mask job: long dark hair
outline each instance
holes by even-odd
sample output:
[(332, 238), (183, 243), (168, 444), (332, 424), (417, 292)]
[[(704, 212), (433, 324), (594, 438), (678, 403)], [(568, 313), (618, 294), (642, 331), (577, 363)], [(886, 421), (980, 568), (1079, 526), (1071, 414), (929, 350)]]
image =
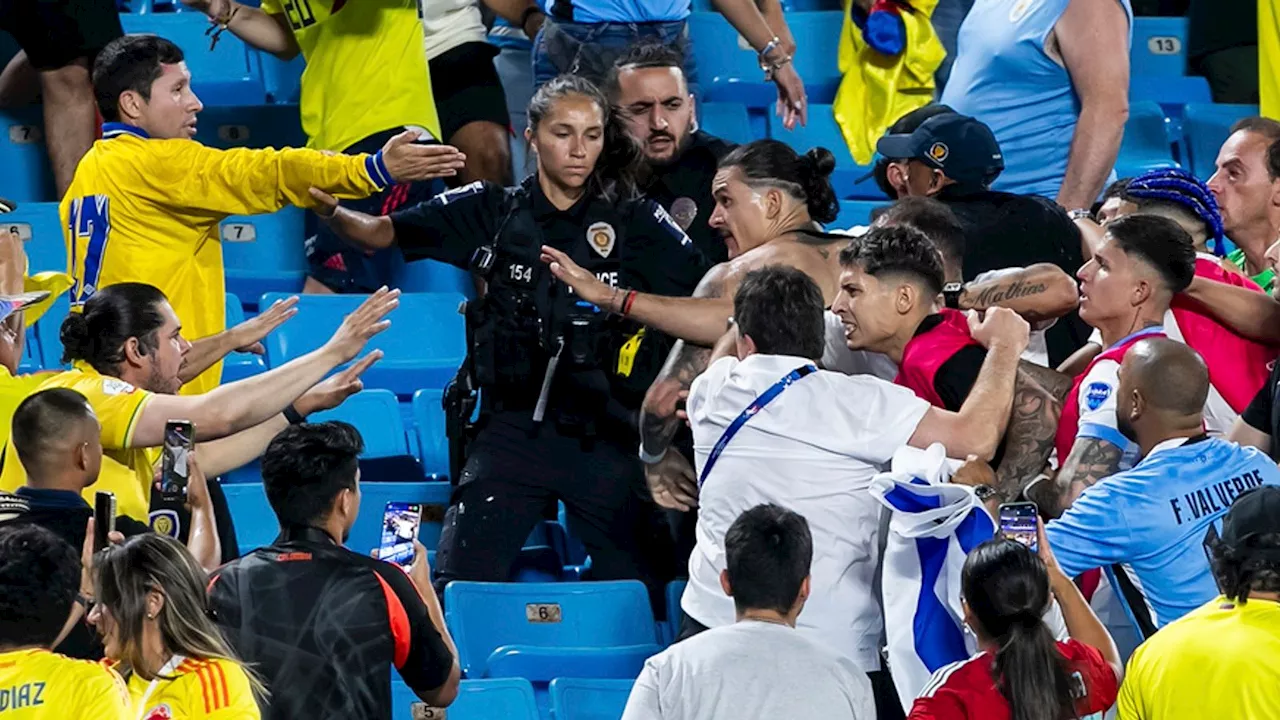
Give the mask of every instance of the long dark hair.
[(1055, 639), (1041, 618), (1050, 602), (1050, 588), (1047, 570), (1042, 560), (1023, 545), (1008, 539), (994, 539), (980, 545), (969, 553), (962, 571), (961, 581), (964, 598), (980, 626), (980, 630), (997, 645), (992, 670), (996, 686), (1012, 708), (1011, 720), (1063, 720), (1077, 717), (1071, 676), (1072, 670), (1058, 649)]
[(805, 202), (811, 220), (826, 224), (834, 221), (839, 211), (839, 203), (829, 178), (835, 167), (835, 158), (829, 150), (821, 147), (814, 148), (801, 155), (784, 142), (767, 139), (754, 141), (736, 148), (720, 161), (719, 168), (738, 167), (749, 185), (766, 185), (785, 191), (793, 198)]
[(82, 311), (69, 314), (60, 328), (60, 339), (64, 347), (63, 362), (83, 360), (100, 373), (107, 375), (114, 374), (124, 361), (124, 345), (130, 337), (138, 337), (139, 351), (149, 354), (159, 346), (156, 333), (164, 321), (158, 306), (168, 298), (158, 289), (145, 283), (121, 283), (98, 290), (84, 305)]
[(565, 74), (557, 77), (540, 87), (528, 105), (528, 128), (535, 135), (540, 124), (558, 100), (571, 96), (580, 96), (592, 101), (600, 108), (603, 119), (603, 148), (587, 181), (588, 192), (611, 201), (632, 199), (638, 196), (638, 178), (643, 158), (640, 148), (630, 136), (600, 89), (590, 81), (575, 75)]

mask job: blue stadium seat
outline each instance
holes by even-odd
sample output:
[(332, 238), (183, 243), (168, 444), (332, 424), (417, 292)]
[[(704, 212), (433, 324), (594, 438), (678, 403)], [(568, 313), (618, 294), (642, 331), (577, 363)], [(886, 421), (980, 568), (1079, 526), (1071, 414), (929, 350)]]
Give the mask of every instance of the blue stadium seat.
[(236, 106), (218, 106), (208, 107), (199, 114), (195, 139), (205, 145), (221, 149), (242, 148), (270, 148), (305, 147), (307, 139), (300, 126), (299, 110), (297, 104), (279, 105)]
[(1130, 54), (1131, 75), (1179, 76), (1185, 74), (1186, 60), (1187, 19), (1180, 17), (1135, 17)]
[(734, 143), (743, 144), (750, 142), (756, 138), (752, 131), (746, 107), (737, 103), (703, 103), (697, 107), (700, 130)]
[(337, 408), (312, 415), (307, 419), (311, 422), (342, 421), (352, 425), (359, 431), (363, 439), (365, 448), (362, 458), (382, 458), (404, 456), (409, 454), (405, 430), (400, 414), (396, 395), (390, 391), (379, 389), (366, 389), (348, 398)]
[(457, 293), (469, 298), (475, 298), (475, 286), (470, 273), (448, 264), (426, 259), (405, 262), (401, 253), (393, 253), (381, 259), (391, 265), (391, 286), (396, 287), (407, 293)]
[(1160, 106), (1151, 101), (1138, 101), (1130, 103), (1130, 114), (1125, 124), (1122, 142), (1116, 164), (1116, 171), (1119, 177), (1132, 177), (1154, 169), (1179, 166), (1174, 160), (1166, 128), (1166, 118)]
[(222, 486), (235, 529), (239, 553), (243, 555), (257, 548), (270, 544), (279, 533), (279, 524), (266, 498), (263, 484), (259, 481), (235, 483), (224, 482)]
[(448, 507), (451, 490), (449, 482), (361, 482), (360, 486), (362, 495), (361, 511), (346, 543), (347, 548), (366, 555), (379, 546), (384, 509), (388, 502), (419, 503), (437, 508), (424, 515), (418, 538), (429, 551), (437, 548), (441, 525), (435, 518), (443, 517), (443, 508)]
[[(457, 697), (447, 709), (447, 720), (541, 720), (532, 687), (528, 681), (520, 678), (497, 678), (493, 679), (468, 679), (461, 682)], [(419, 699), (396, 675), (392, 681), (392, 720), (412, 720), (410, 708)]]
[[(68, 268), (66, 249), (57, 203), (51, 202), (20, 203), (16, 210), (0, 217), (0, 226), (24, 239), (30, 273), (47, 271), (66, 272)], [(70, 310), (69, 297), (65, 296), (56, 300), (50, 309), (27, 333), (27, 353), (31, 353), (33, 363), (38, 355), (40, 368), (53, 370), (64, 366), (61, 360), (63, 349), (60, 339), (61, 323)]]
[(251, 52), (244, 42), (230, 33), (224, 33), (212, 51), (206, 30), (209, 26), (208, 17), (196, 12), (164, 13), (122, 14), (120, 19), (126, 34), (155, 34), (172, 41), (182, 49), (192, 76), (192, 89), (206, 106), (227, 105), (252, 105), (265, 103), (266, 96), (258, 54)]
[(24, 335), (23, 353), (17, 369), (19, 375), (37, 372), (43, 369), (43, 365), (39, 347), (39, 340), (33, 328), (29, 328)]
[(442, 389), (423, 389), (414, 393), (412, 403), (413, 426), (418, 440), (418, 456), (425, 474), (447, 476), (449, 469), (448, 442), (445, 433), (445, 418), (442, 403)]
[(446, 620), (459, 651), (461, 666), (466, 677), (486, 677), (489, 657), (498, 648), (511, 645), (550, 648), (605, 648), (655, 644), (656, 632), (646, 587), (637, 580), (580, 583), (550, 583), (524, 584), (451, 582), (445, 590)]
[(1130, 79), (1130, 102), (1153, 101), (1163, 106), (1174, 107), (1191, 103), (1208, 103), (1212, 101), (1211, 91), (1207, 80), (1200, 76), (1135, 76)]
[(618, 720), (624, 712), (633, 684), (633, 680), (566, 678), (557, 678), (550, 683), (551, 720)]
[(668, 631), (670, 640), (673, 641), (678, 636), (683, 614), (681, 603), (682, 596), (687, 585), (687, 579), (677, 579), (668, 583), (665, 589), (665, 595)]
[[(776, 86), (763, 79), (756, 53), (727, 21), (717, 12), (692, 12), (688, 20), (689, 35), (697, 65), (703, 100), (711, 102), (739, 102), (751, 108), (772, 108), (776, 100)], [(809, 103), (828, 103), (833, 100), (840, 81), (837, 66), (839, 37), (843, 19), (840, 12), (789, 13), (787, 19), (795, 37), (802, 38), (794, 62), (796, 70), (804, 81)]]
[(812, 105), (809, 110), (808, 125), (803, 127), (798, 126), (788, 134), (775, 119), (771, 136), (788, 143), (800, 154), (814, 147), (821, 146), (831, 151), (836, 158), (836, 169), (831, 178), (837, 197), (844, 198), (886, 201), (885, 196), (870, 176), (872, 165), (859, 165), (854, 161), (834, 116), (831, 105)]
[(839, 213), (835, 221), (828, 225), (828, 229), (841, 230), (849, 229), (855, 226), (866, 226), (870, 224), (870, 217), (873, 210), (878, 207), (890, 205), (892, 201), (886, 198), (880, 201), (870, 200), (841, 200)]
[[(533, 682), (536, 690), (545, 689), (546, 685), (558, 677), (576, 677), (610, 679), (634, 679), (642, 670), (646, 660), (661, 651), (662, 645), (651, 642), (635, 645), (600, 647), (542, 647), (526, 645), (505, 645), (496, 649), (489, 655), (486, 665), (486, 677), (521, 677)], [(576, 585), (590, 585), (594, 583), (568, 583)], [(522, 583), (527, 586), (534, 583)]]
[[(250, 353), (232, 352), (224, 360), (223, 366), (222, 383), (234, 382), (263, 372), (266, 368), (261, 356)], [(234, 294), (226, 293), (226, 327), (231, 328), (245, 320), (242, 304)]]
[(274, 103), (298, 103), (300, 99), (300, 83), (302, 71), (305, 67), (305, 59), (300, 54), (289, 61), (283, 61), (265, 52), (259, 52), (260, 60), (268, 101)]
[[(463, 298), (453, 293), (401, 295), (399, 307), (388, 316), (392, 326), (369, 341), (368, 350), (382, 349), (386, 355), (363, 375), (364, 387), (389, 389), (407, 401), (418, 389), (441, 388), (452, 379), (465, 356), (464, 320), (457, 310)], [(344, 316), (355, 309), (367, 297), (355, 295), (304, 295), (300, 300), (297, 315), (266, 339), (268, 366), (274, 367), (320, 347), (340, 325)], [(283, 295), (270, 293), (262, 297), (259, 305), (264, 307)]]
[(0, 196), (19, 202), (41, 202), (57, 199), (52, 172), (48, 159), (45, 143), (42, 112), (39, 107), (0, 110), (0, 167), (5, 167), (5, 180)]
[(1184, 119), (1184, 128), (1190, 152), (1191, 167), (1195, 175), (1205, 181), (1214, 173), (1216, 160), (1219, 151), (1229, 134), (1231, 126), (1241, 118), (1257, 115), (1259, 110), (1257, 105), (1193, 104), (1187, 106)]
[(295, 293), (301, 290), (307, 273), (304, 243), (304, 211), (296, 207), (287, 207), (275, 213), (262, 215), (229, 217), (220, 224), (227, 290), (236, 295), (251, 307), (265, 293)]

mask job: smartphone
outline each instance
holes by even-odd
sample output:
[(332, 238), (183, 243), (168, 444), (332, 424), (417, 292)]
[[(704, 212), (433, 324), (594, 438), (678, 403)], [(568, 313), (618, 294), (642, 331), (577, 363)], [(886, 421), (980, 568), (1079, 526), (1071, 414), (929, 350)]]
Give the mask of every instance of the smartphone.
[(114, 492), (98, 491), (95, 495), (94, 511), (95, 529), (93, 544), (94, 552), (98, 552), (109, 545), (109, 534), (115, 530), (115, 523), (117, 512), (117, 504)]
[(423, 505), (414, 503), (388, 502), (385, 507), (381, 539), (378, 551), (378, 558), (405, 567), (412, 563), (414, 552), (413, 545), (418, 536), (422, 518)]
[(999, 515), (1000, 531), (1003, 536), (1016, 541), (1027, 547), (1034, 553), (1038, 553), (1038, 510), (1035, 503), (1029, 502), (1002, 503), (999, 507)]
[(189, 477), (189, 466), (188, 459), (194, 446), (194, 425), (190, 421), (180, 420), (171, 420), (165, 424), (160, 487), (161, 496), (167, 501), (184, 500), (186, 496)]

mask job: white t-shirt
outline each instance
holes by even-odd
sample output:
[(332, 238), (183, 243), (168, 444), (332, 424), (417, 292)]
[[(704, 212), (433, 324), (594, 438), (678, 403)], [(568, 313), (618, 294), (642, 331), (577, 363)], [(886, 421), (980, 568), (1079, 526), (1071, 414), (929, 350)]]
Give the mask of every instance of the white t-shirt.
[[(812, 593), (797, 623), (802, 634), (870, 670), (879, 668), (878, 646), (883, 621), (872, 587), (878, 555), (877, 535), (881, 508), (867, 490), (871, 479), (911, 437), (930, 405), (907, 389), (867, 375), (846, 375), (821, 369), (794, 382), (744, 425), (727, 445), (700, 491), (695, 547), (689, 561), (689, 580), (681, 604), (688, 616), (711, 628), (734, 623), (735, 606), (719, 585), (719, 573), (725, 568), (724, 535), (741, 513), (762, 503), (775, 503), (805, 516), (813, 536)], [(799, 357), (756, 355), (743, 359), (721, 358), (693, 382), (687, 404), (699, 473), (725, 428), (764, 391), (807, 360)]]
[(418, 0), (420, 16), (423, 22), (425, 55), (429, 61), (458, 46), (468, 42), (486, 42), (486, 32), (479, 10), (474, 0)]
[(843, 325), (838, 315), (828, 309), (824, 314), (825, 332), (824, 352), (821, 363), (821, 368), (850, 375), (865, 374), (875, 376), (887, 381), (893, 381), (897, 374), (899, 368), (888, 356), (881, 353), (850, 349), (847, 344)]
[(648, 659), (632, 690), (622, 720), (741, 720), (745, 718), (809, 718), (825, 720), (874, 720), (876, 715), (870, 682), (862, 669), (850, 661), (806, 640), (801, 634), (788, 626), (750, 620), (708, 630)]

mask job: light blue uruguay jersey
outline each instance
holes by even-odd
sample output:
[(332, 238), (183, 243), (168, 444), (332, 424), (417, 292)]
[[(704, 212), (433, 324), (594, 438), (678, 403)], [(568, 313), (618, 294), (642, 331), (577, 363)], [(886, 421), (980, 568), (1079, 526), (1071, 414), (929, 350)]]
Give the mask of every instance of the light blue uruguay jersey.
[(1159, 628), (1214, 599), (1220, 593), (1210, 570), (1205, 541), (1221, 534), (1221, 518), (1240, 493), (1264, 485), (1280, 485), (1280, 470), (1265, 453), (1216, 438), (1189, 440), (1175, 439), (1156, 446), (1141, 462), (1088, 488), (1060, 518), (1046, 524), (1046, 535), (1058, 562), (1068, 576), (1118, 563), (1127, 565), (1136, 574)]

